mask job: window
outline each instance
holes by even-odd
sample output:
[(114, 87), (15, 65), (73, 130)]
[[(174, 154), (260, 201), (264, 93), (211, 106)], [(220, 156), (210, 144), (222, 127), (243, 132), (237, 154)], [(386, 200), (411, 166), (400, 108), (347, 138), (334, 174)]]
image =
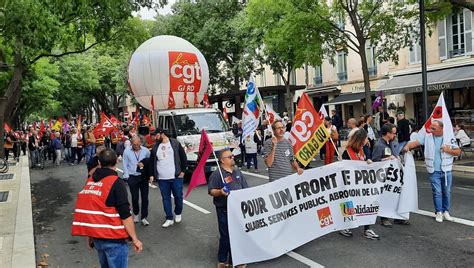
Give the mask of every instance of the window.
[(274, 85), (281, 85), (283, 84), (282, 81), (281, 75), (277, 74), (274, 74)]
[(343, 82), (347, 81), (347, 52), (343, 51), (338, 51), (336, 57), (337, 55), (337, 61), (336, 59), (337, 65), (337, 72), (338, 82)]
[(366, 48), (366, 56), (369, 74), (371, 77), (377, 76), (377, 69), (375, 55), (375, 47), (373, 47), (369, 45), (367, 45)]
[(296, 85), (296, 70), (292, 70), (291, 74), (290, 75), (290, 85)]
[(409, 47), (409, 64), (420, 64), (421, 62), (421, 48), (420, 44), (414, 41), (413, 40), (413, 45), (410, 49)]
[(260, 75), (260, 87), (262, 87), (266, 86), (265, 72), (262, 72)]
[(317, 85), (322, 84), (322, 67), (320, 66), (315, 66), (314, 69), (315, 76), (314, 77), (314, 85)]
[(452, 36), (452, 48), (450, 52), (451, 56), (452, 57), (464, 54), (465, 48), (464, 24), (464, 18), (462, 13), (460, 14), (453, 14), (451, 17), (451, 22), (452, 22), (451, 26)]

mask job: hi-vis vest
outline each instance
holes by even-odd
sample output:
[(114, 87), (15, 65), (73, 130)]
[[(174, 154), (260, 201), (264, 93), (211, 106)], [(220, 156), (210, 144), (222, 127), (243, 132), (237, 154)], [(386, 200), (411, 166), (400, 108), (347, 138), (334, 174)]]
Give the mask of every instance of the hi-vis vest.
[(97, 139), (96, 137), (96, 142), (94, 143), (98, 146), (103, 145), (105, 140), (104, 136), (100, 135)]
[(121, 239), (128, 238), (129, 236), (115, 207), (107, 207), (105, 203), (113, 184), (118, 178), (118, 176), (111, 175), (113, 176), (108, 176), (97, 182), (96, 182), (90, 177), (83, 188), (78, 194), (78, 195), (73, 218), (72, 231), (72, 236), (86, 236), (95, 238), (114, 239)]

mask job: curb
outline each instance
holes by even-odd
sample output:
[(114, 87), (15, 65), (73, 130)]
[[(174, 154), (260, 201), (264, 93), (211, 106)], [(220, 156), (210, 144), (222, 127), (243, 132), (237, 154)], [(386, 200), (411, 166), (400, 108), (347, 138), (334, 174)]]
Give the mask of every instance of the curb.
[(34, 233), (32, 215), (31, 190), (30, 183), (30, 174), (28, 157), (21, 157), (21, 167), (18, 178), (20, 179), (20, 187), (18, 197), (16, 221), (11, 262), (12, 267), (36, 267), (36, 262), (34, 238)]

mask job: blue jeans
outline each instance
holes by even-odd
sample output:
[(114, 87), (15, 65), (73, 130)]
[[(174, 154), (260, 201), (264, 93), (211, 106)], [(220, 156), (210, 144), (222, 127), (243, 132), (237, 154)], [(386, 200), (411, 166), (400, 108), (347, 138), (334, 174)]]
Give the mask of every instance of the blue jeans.
[(96, 148), (95, 144), (90, 144), (85, 147), (85, 155), (86, 163), (88, 162), (91, 157), (95, 154)]
[(226, 208), (216, 208), (218, 222), (218, 226), (220, 237), (219, 241), (218, 258), (218, 262), (223, 263), (230, 263), (232, 262), (230, 242), (228, 227), (228, 223), (227, 210)]
[(257, 169), (258, 169), (257, 160), (257, 153), (247, 153), (246, 156), (247, 165), (247, 169), (250, 169), (251, 163), (252, 162), (253, 162), (254, 168)]
[(433, 195), (433, 200), (435, 208), (435, 212), (442, 212), (449, 211), (450, 207), (450, 195), (452, 180), (452, 174), (450, 171), (445, 173), (441, 171), (436, 171), (433, 173), (429, 174), (429, 176), (431, 183)]
[(123, 242), (111, 242), (106, 240), (100, 239), (94, 239), (94, 248), (97, 250), (100, 264), (102, 268), (115, 268), (128, 267), (128, 244)]
[(171, 201), (171, 193), (173, 194), (175, 202), (175, 215), (181, 215), (183, 207), (183, 178), (177, 178), (169, 180), (163, 180), (159, 179), (158, 182), (162, 197), (163, 201), (163, 205), (167, 220), (173, 220), (172, 206)]

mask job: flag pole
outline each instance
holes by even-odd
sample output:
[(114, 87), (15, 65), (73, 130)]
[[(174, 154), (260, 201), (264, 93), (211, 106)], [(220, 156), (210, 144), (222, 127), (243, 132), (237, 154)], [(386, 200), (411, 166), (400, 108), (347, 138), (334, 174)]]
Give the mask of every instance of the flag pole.
[(214, 149), (212, 150), (213, 152), (213, 154), (216, 161), (216, 163), (218, 167), (219, 172), (221, 177), (222, 182), (225, 184), (225, 182), (221, 169), (219, 164), (219, 160), (216, 155)]
[(334, 147), (337, 154), (339, 161), (341, 157), (337, 148), (332, 138), (330, 137), (329, 139)]

